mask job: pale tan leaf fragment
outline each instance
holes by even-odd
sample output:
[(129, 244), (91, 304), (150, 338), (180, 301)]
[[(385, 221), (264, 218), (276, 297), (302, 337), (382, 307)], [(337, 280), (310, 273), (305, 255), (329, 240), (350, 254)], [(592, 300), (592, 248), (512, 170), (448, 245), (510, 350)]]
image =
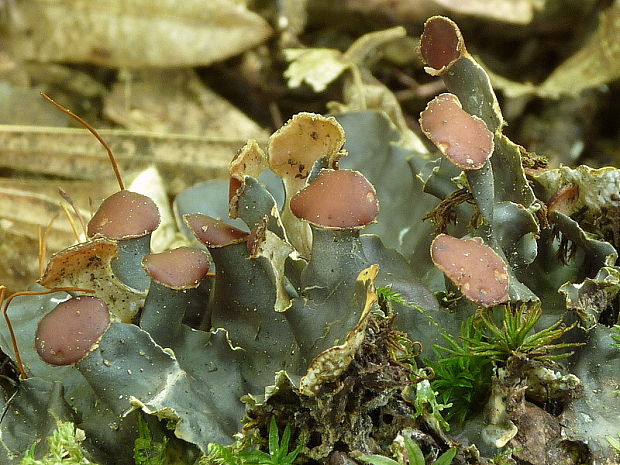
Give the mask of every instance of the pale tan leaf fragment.
[(402, 26), (365, 34), (359, 38), (343, 53), (336, 49), (316, 48), (284, 49), (285, 59), (291, 63), (284, 74), (288, 81), (289, 87), (297, 87), (304, 81), (312, 87), (315, 92), (322, 92), (327, 86), (341, 75), (345, 70), (350, 69), (354, 75), (360, 72), (358, 68), (367, 65), (370, 57), (375, 56), (381, 48), (393, 41), (406, 36), (406, 31)]
[(128, 190), (142, 194), (147, 196), (153, 200), (157, 206), (161, 218), (160, 223), (156, 230), (151, 234), (151, 248), (153, 253), (161, 252), (169, 248), (172, 243), (176, 240), (177, 229), (165, 185), (159, 173), (155, 167), (151, 166), (140, 172), (136, 178), (129, 185)]
[[(6, 285), (13, 291), (25, 289), (39, 277), (39, 267), (37, 255), (39, 229), (46, 229), (54, 216), (58, 215), (45, 236), (47, 255), (68, 247), (75, 242), (76, 238), (66, 216), (59, 207), (62, 198), (57, 194), (60, 185), (71, 197), (87, 221), (89, 217), (88, 208), (88, 198), (105, 197), (114, 191), (116, 185), (111, 178), (109, 183), (103, 182), (96, 183), (80, 181), (59, 181), (41, 180), (31, 181), (6, 178), (0, 178), (0, 258), (0, 282)], [(79, 222), (75, 218), (78, 229), (80, 231)]]
[(377, 56), (380, 56), (383, 48), (392, 42), (406, 37), (406, 30), (403, 26), (398, 26), (382, 30), (366, 33), (354, 41), (344, 54), (346, 58), (360, 66), (367, 65)]
[[(108, 92), (106, 86), (85, 72), (80, 71), (68, 66), (51, 63), (26, 62), (21, 65), (28, 73), (32, 80), (50, 87), (65, 89), (82, 97), (91, 98), (99, 97)], [(59, 112), (39, 97), (39, 90), (35, 90), (38, 98), (41, 102), (57, 113)]]
[[(19, 233), (36, 240), (39, 227), (45, 228), (53, 217), (63, 212), (60, 207), (61, 197), (56, 194), (49, 195), (17, 188), (19, 183), (8, 180), (0, 180), (0, 218), (3, 222), (3, 228), (14, 233)], [(69, 245), (76, 240), (71, 227), (65, 215), (61, 214), (54, 222), (47, 240), (48, 250), (56, 251)], [(80, 209), (83, 217), (88, 220), (88, 210)], [(36, 255), (36, 248), (29, 253)], [(5, 187), (12, 184), (14, 187)]]
[(304, 82), (311, 86), (316, 93), (321, 92), (325, 90), (327, 86), (338, 78), (351, 64), (348, 60), (346, 60), (338, 50), (332, 49), (321, 48), (317, 49), (285, 49), (284, 52), (285, 59), (291, 63), (283, 75), (287, 78), (289, 87), (294, 88), (298, 87)]
[[(356, 11), (366, 15), (375, 17), (379, 15), (389, 18), (393, 23), (417, 23), (422, 22), (428, 17), (438, 13), (438, 8), (434, 0), (342, 0), (342, 4), (347, 10)], [(321, 3), (326, 13), (333, 11), (335, 3), (331, 0), (325, 0)]]
[[(23, 177), (18, 179), (14, 178), (0, 178), (0, 189), (5, 189), (23, 192), (26, 195), (30, 194), (46, 196), (52, 202), (58, 205), (62, 198), (59, 194), (59, 188), (62, 188), (71, 198), (85, 216), (85, 220), (89, 218), (89, 199), (102, 199), (107, 197), (118, 190), (118, 184), (111, 177), (109, 181), (101, 179), (100, 182), (94, 183), (90, 181), (80, 180), (61, 180), (39, 179), (24, 179)], [(38, 223), (46, 219), (37, 218)]]
[(11, 2), (8, 7), (8, 40), (14, 53), (22, 59), (45, 62), (91, 63), (105, 66), (129, 68), (191, 66), (206, 65), (236, 55), (265, 41), (271, 34), (271, 28), (260, 16), (229, 0), (157, 0), (100, 0), (95, 2), (88, 0), (31, 0), (22, 2)]
[(268, 160), (266, 155), (259, 145), (256, 140), (250, 139), (236, 154), (230, 164), (229, 171), (230, 176), (234, 176), (241, 179), (245, 176), (250, 176), (257, 178), (268, 166)]
[(329, 111), (334, 114), (374, 109), (386, 112), (390, 118), (399, 128), (403, 134), (402, 146), (424, 153), (427, 151), (423, 143), (409, 127), (398, 101), (392, 92), (369, 72), (366, 68), (388, 45), (400, 40), (406, 39), (406, 31), (402, 26), (369, 33), (357, 39), (344, 53), (334, 49), (284, 49), (285, 57), (290, 64), (284, 74), (288, 81), (289, 87), (296, 87), (305, 82), (316, 92), (322, 92), (331, 83), (347, 71), (343, 86), (344, 104), (330, 102)]

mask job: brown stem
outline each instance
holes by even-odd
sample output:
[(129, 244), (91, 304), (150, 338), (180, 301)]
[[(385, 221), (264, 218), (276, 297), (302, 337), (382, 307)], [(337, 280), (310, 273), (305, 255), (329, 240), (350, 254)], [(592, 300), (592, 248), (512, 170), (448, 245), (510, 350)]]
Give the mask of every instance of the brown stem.
[(118, 165), (111, 149), (106, 142), (91, 125), (70, 110), (55, 101), (44, 92), (40, 92), (40, 95), (59, 109), (76, 120), (92, 133), (107, 151), (110, 160), (119, 185), (120, 190), (125, 190), (124, 184), (121, 177)]

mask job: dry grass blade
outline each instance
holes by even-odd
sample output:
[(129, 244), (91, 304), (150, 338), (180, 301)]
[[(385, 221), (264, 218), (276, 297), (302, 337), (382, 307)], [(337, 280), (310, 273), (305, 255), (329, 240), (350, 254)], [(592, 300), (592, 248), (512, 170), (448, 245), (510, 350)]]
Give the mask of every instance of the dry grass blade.
[[(127, 173), (140, 170), (149, 164), (156, 165), (172, 194), (177, 193), (189, 186), (208, 179), (227, 177), (230, 158), (246, 141), (239, 139), (220, 139), (195, 136), (170, 135), (120, 130), (100, 130), (100, 135), (105, 138), (114, 153), (121, 171)], [(82, 129), (24, 126), (10, 126), (0, 125), (0, 166), (17, 170), (60, 176), (65, 178), (101, 181), (103, 172), (113, 176), (107, 155), (103, 153), (98, 141)]]
[(45, 270), (47, 259), (47, 246), (46, 239), (48, 234), (52, 227), (54, 222), (57, 218), (59, 214), (55, 214), (50, 220), (45, 228), (39, 225), (38, 228), (39, 262), (39, 276), (42, 276)]

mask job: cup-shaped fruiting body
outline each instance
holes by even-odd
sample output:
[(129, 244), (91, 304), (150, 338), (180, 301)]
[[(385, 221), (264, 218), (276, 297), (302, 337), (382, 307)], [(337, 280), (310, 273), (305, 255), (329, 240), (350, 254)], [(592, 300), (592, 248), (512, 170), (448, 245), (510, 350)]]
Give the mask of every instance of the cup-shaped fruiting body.
[[(196, 238), (208, 248), (214, 261), (216, 266), (216, 276), (214, 288), (211, 291), (209, 298), (211, 302), (215, 299), (218, 292), (214, 289), (219, 287), (220, 291), (230, 276), (225, 270), (231, 264), (226, 259), (218, 260), (219, 254), (216, 252), (221, 249), (225, 255), (231, 253), (236, 256), (236, 252), (227, 251), (232, 248), (244, 251), (243, 260), (247, 260), (247, 254), (246, 250), (249, 233), (241, 230), (209, 216), (201, 214), (186, 214), (183, 218), (186, 225)], [(212, 327), (212, 312), (213, 304), (209, 304), (205, 310), (201, 326), (203, 329), (208, 330)], [(243, 272), (233, 266), (236, 273)], [(221, 276), (218, 280), (217, 275)]]
[(209, 248), (216, 248), (246, 241), (248, 233), (227, 224), (221, 221), (203, 214), (189, 214), (184, 216), (184, 220), (191, 232), (195, 235), (197, 239)]
[(105, 199), (88, 224), (88, 237), (98, 235), (116, 240), (124, 240), (141, 237), (151, 233), (157, 228), (160, 222), (159, 210), (154, 202), (148, 196), (126, 190), (121, 190)]
[(477, 237), (469, 239), (461, 239), (444, 234), (440, 234), (433, 241), (431, 245), (431, 256), (434, 263), (450, 280), (454, 282), (468, 299), (484, 307), (491, 307), (506, 302), (509, 298), (509, 282), (507, 266), (494, 250), (483, 244), (482, 239)]
[(197, 305), (206, 308), (206, 304), (196, 290), (209, 271), (210, 264), (207, 254), (202, 250), (183, 247), (156, 254), (147, 255), (143, 260), (142, 264), (146, 272), (152, 280), (141, 316), (140, 323), (141, 328), (147, 331), (158, 344), (163, 347), (170, 347), (175, 339), (187, 310)]
[(302, 292), (306, 292), (312, 298), (324, 297), (330, 294), (338, 283), (342, 283), (346, 287), (353, 284), (359, 272), (368, 265), (359, 238), (360, 229), (375, 222), (379, 209), (376, 192), (371, 183), (358, 171), (322, 169), (315, 180), (291, 199), (291, 211), (299, 218), (312, 224), (313, 241), (310, 260), (301, 275)]
[(335, 229), (355, 229), (362, 228), (376, 221), (379, 209), (377, 196), (373, 185), (360, 173), (356, 171), (323, 169), (315, 180), (291, 199), (291, 210), (298, 218), (303, 219), (316, 226)]
[(112, 262), (112, 268), (116, 276), (127, 285), (139, 291), (144, 291), (148, 288), (149, 280), (141, 266), (141, 261), (144, 256), (150, 253), (150, 235), (160, 224), (160, 215), (157, 206), (149, 197), (130, 191), (122, 190), (105, 199), (88, 224), (88, 237), (100, 236), (119, 241), (119, 257)]
[(453, 164), (464, 170), (472, 170), (481, 169), (493, 153), (494, 145), (493, 135), (488, 129), (483, 120), (464, 111), (459, 100), (455, 95), (448, 93), (443, 93), (431, 100), (420, 116), (420, 124), (424, 133)]
[(282, 178), (286, 193), (286, 197), (282, 214), (282, 220), (289, 236), (291, 243), (303, 257), (309, 257), (311, 249), (312, 236), (308, 225), (299, 220), (292, 214), (290, 206), (291, 198), (305, 186), (315, 163), (322, 158), (327, 158), (328, 167), (334, 165), (340, 157), (347, 153), (342, 150), (345, 140), (344, 131), (338, 122), (333, 118), (310, 113), (300, 113), (295, 115), (281, 128), (270, 137), (268, 150), (270, 167), (272, 171)]
[(494, 132), (504, 124), (500, 109), (488, 75), (467, 51), (462, 34), (457, 25), (451, 19), (440, 16), (433, 16), (426, 21), (420, 44), (420, 51), (423, 59), (426, 64), (425, 71), (432, 76), (440, 76), (444, 82), (448, 91), (458, 96), (464, 108), (469, 114), (477, 116), (483, 119), (490, 130)]
[(142, 262), (143, 267), (152, 280), (158, 284), (174, 290), (182, 290), (196, 288), (208, 273), (210, 264), (206, 253), (201, 250), (187, 247), (180, 247), (180, 248), (146, 256)]
[(444, 71), (462, 55), (465, 51), (465, 47), (462, 35), (456, 24), (448, 18), (440, 16), (434, 16), (426, 20), (420, 44), (420, 52), (424, 61), (429, 67), (426, 69), (429, 74), (437, 75)]
[(35, 336), (35, 346), (40, 357), (49, 364), (59, 366), (74, 364), (86, 356), (94, 347), (110, 325), (110, 315), (106, 304), (101, 299), (91, 296), (77, 296), (59, 304), (40, 321)]

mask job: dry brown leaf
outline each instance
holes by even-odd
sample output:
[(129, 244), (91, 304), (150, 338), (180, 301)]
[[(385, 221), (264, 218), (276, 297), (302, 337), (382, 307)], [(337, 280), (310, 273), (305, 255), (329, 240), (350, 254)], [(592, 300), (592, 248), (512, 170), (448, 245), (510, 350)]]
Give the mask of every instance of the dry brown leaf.
[[(501, 89), (507, 97), (516, 98), (524, 96), (536, 95), (540, 97), (557, 99), (563, 96), (576, 96), (586, 89), (592, 88), (620, 79), (620, 2), (616, 1), (614, 5), (601, 14), (598, 28), (582, 48), (558, 66), (539, 86), (528, 82), (516, 82), (494, 73), (483, 64), (490, 77), (494, 88)], [(476, 57), (477, 62), (482, 60)]]
[(453, 13), (473, 15), (488, 18), (499, 21), (516, 24), (529, 24), (532, 20), (536, 12), (542, 10), (545, 6), (546, 0), (433, 0), (439, 5), (444, 7)]
[(37, 240), (11, 231), (12, 225), (5, 224), (5, 220), (0, 219), (0, 255), (2, 259), (0, 262), (0, 283), (8, 288), (9, 293), (23, 290), (34, 282), (39, 276), (39, 266), (36, 252), (37, 248)]
[(66, 125), (66, 118), (58, 111), (40, 97), (39, 92), (31, 89), (16, 87), (6, 82), (0, 81), (0, 124), (27, 124), (47, 126), (62, 126)]
[(62, 180), (10, 178), (0, 178), (0, 189), (8, 189), (20, 191), (26, 193), (45, 196), (58, 204), (62, 198), (59, 194), (59, 188), (62, 188), (71, 198), (81, 211), (89, 213), (89, 198), (94, 200), (107, 197), (118, 190), (118, 185), (113, 177), (108, 180), (104, 179), (100, 179), (96, 182), (80, 180)]
[[(26, 70), (33, 82), (40, 83), (44, 83), (46, 88), (52, 87), (64, 89), (85, 98), (95, 98), (104, 95), (107, 91), (105, 86), (87, 73), (72, 68), (67, 66), (51, 63), (45, 63), (27, 62), (20, 65)], [(35, 90), (38, 98), (52, 111), (58, 114), (59, 112), (39, 97), (39, 90)]]
[[(76, 243), (76, 237), (66, 215), (59, 206), (62, 200), (58, 192), (60, 186), (69, 195), (87, 223), (90, 217), (90, 204), (91, 198), (96, 208), (100, 200), (117, 191), (118, 187), (114, 179), (99, 181), (35, 180), (26, 180), (7, 178), (0, 178), (0, 255), (4, 258), (0, 264), (0, 283), (7, 285), (13, 290), (24, 289), (38, 278), (39, 266), (37, 255), (39, 228), (46, 228), (52, 218), (56, 216), (46, 236), (47, 257)], [(176, 229), (164, 187), (155, 169), (152, 167), (141, 172), (128, 187), (133, 191), (149, 195), (155, 199), (162, 216), (162, 222), (152, 238), (153, 250), (162, 251), (175, 239)], [(74, 218), (78, 232), (82, 232), (78, 219)], [(73, 216), (73, 209), (65, 203)]]
[[(46, 227), (53, 217), (58, 215), (57, 221), (55, 221), (52, 228), (54, 232), (61, 233), (63, 237), (71, 236), (73, 241), (77, 240), (60, 206), (60, 196), (52, 197), (42, 194), (3, 187), (0, 187), (0, 216), (3, 222), (3, 228), (13, 232), (20, 232), (32, 238), (37, 238), (37, 227)], [(57, 246), (65, 246), (71, 244), (57, 244), (51, 235), (49, 244), (52, 249), (57, 249)], [(87, 216), (87, 211), (82, 211), (83, 215)]]
[(595, 87), (616, 80), (620, 77), (620, 2), (616, 1), (613, 5), (601, 14), (598, 28), (589, 40), (586, 45), (556, 68), (552, 74), (542, 83), (538, 91), (539, 95), (556, 98), (562, 95), (576, 95), (585, 89)]
[(106, 66), (130, 68), (188, 66), (206, 65), (238, 54), (261, 43), (271, 35), (271, 29), (265, 20), (236, 2), (225, 0), (98, 0), (31, 0), (6, 3), (8, 40), (14, 53), (22, 59), (46, 62), (92, 63)]
[(129, 129), (178, 134), (199, 135), (205, 137), (236, 137), (241, 135), (248, 138), (266, 139), (269, 134), (233, 105), (209, 89), (205, 87), (194, 71), (185, 69), (173, 70), (147, 70), (130, 73), (122, 73), (126, 78), (115, 83), (110, 94), (106, 98), (104, 104), (104, 115)]
[[(408, 0), (343, 0), (343, 4), (347, 9), (360, 12), (369, 15), (379, 15), (387, 17), (396, 23), (410, 23), (421, 22), (430, 16), (441, 13), (434, 0), (418, 0), (414, 1)], [(333, 1), (327, 0), (323, 0), (320, 4), (333, 9)]]
[[(123, 174), (139, 171), (154, 164), (162, 176), (170, 193), (175, 194), (187, 187), (206, 180), (227, 177), (229, 163), (233, 156), (245, 143), (245, 139), (223, 139), (193, 136), (167, 135), (120, 130), (101, 130), (100, 133), (112, 148)], [(106, 153), (95, 138), (87, 130), (64, 128), (21, 126), (0, 126), (0, 166), (18, 170), (65, 177), (69, 179), (97, 180), (113, 178), (113, 173)]]
[[(24, 289), (39, 277), (38, 246), (38, 238), (39, 228), (46, 228), (54, 216), (58, 215), (46, 236), (46, 244), (49, 254), (60, 250), (74, 243), (76, 239), (71, 226), (59, 205), (61, 198), (56, 192), (59, 180), (54, 187), (49, 181), (33, 182), (24, 182), (12, 179), (0, 179), (0, 257), (0, 283), (6, 285), (13, 290)], [(82, 214), (86, 217), (88, 210), (82, 210)]]
[[(530, 24), (536, 12), (544, 8), (547, 0), (415, 0), (343, 0), (343, 4), (347, 10), (356, 11), (370, 16), (379, 15), (387, 17), (395, 23), (401, 24), (422, 22), (429, 17), (434, 15), (445, 14), (474, 15), (499, 21), (516, 24)], [(323, 0), (319, 2), (321, 11), (329, 9), (333, 2)]]
[(396, 27), (385, 30), (372, 32), (359, 37), (344, 53), (334, 49), (321, 48), (289, 49), (284, 50), (285, 57), (290, 63), (284, 74), (288, 81), (289, 87), (297, 87), (304, 81), (317, 92), (321, 92), (344, 72), (349, 71), (343, 84), (344, 103), (330, 102), (328, 108), (330, 113), (335, 114), (372, 109), (384, 111), (403, 133), (403, 146), (422, 153), (426, 152), (425, 146), (415, 133), (410, 129), (398, 101), (392, 92), (366, 69), (366, 65), (388, 44), (406, 37), (406, 30), (402, 27)]
[[(36, 239), (38, 226), (46, 227), (54, 216), (58, 215), (51, 228), (47, 243), (48, 249), (52, 252), (59, 250), (72, 244), (76, 239), (71, 226), (60, 205), (63, 200), (58, 191), (60, 186), (70, 196), (86, 222), (90, 217), (89, 198), (96, 202), (97, 199), (106, 197), (118, 189), (114, 180), (94, 182), (86, 181), (48, 180), (25, 180), (9, 178), (0, 178), (0, 218), (4, 229), (14, 232), (18, 230), (32, 239)], [(73, 214), (73, 209), (65, 202), (69, 211)], [(78, 220), (75, 219), (79, 231), (82, 232)]]

